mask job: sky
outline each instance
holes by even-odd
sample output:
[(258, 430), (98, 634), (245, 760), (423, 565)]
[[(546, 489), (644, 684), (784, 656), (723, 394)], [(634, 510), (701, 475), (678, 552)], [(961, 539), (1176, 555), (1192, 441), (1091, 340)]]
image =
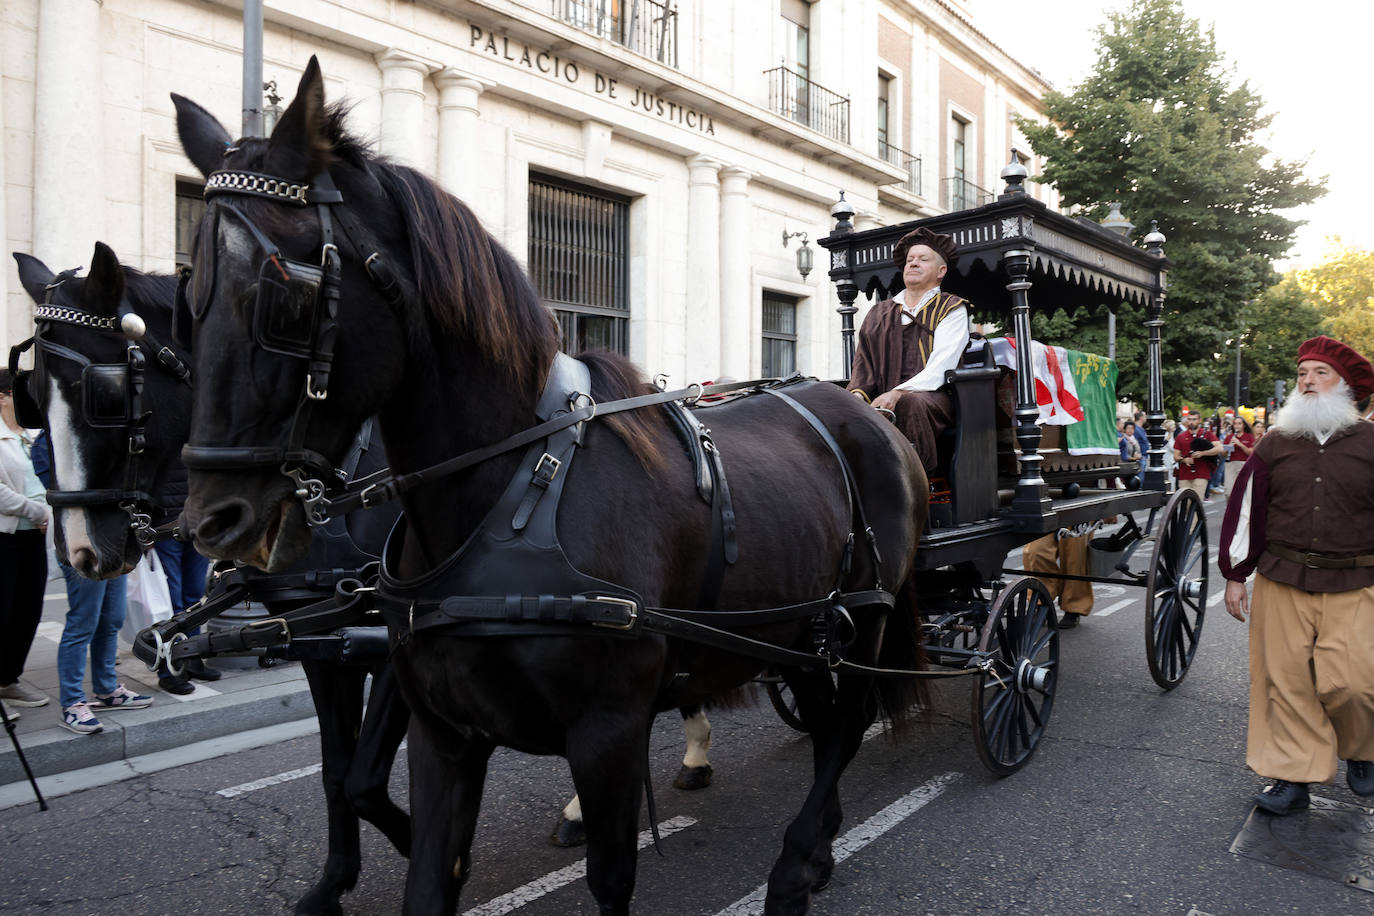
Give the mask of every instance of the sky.
[[(1338, 235), (1345, 244), (1374, 250), (1374, 217), (1364, 210), (1374, 178), (1374, 112), (1369, 101), (1370, 37), (1374, 32), (1374, 3), (1364, 0), (1310, 0), (1294, 5), (1265, 4), (1247, 0), (1182, 0), (1187, 15), (1215, 28), (1217, 48), (1234, 71), (1233, 85), (1247, 79), (1274, 118), (1260, 142), (1283, 160), (1307, 160), (1308, 177), (1327, 176), (1327, 194), (1315, 203), (1289, 212), (1289, 217), (1306, 220), (1287, 259), (1275, 266), (1280, 269), (1316, 265), (1328, 249), (1327, 236)], [(1127, 8), (1128, 0), (962, 0), (981, 31), (1020, 62), (1036, 70), (1061, 91), (1069, 91), (1091, 71), (1096, 55), (1095, 27), (1105, 23), (1108, 12)]]

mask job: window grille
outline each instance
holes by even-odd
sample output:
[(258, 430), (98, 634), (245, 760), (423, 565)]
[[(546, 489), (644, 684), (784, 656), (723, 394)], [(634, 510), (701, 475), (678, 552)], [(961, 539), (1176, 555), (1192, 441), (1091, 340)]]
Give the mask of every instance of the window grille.
[(796, 324), (797, 298), (765, 290), (762, 299), (762, 359), (761, 370), (764, 377), (787, 377), (796, 371)]
[(175, 259), (177, 267), (190, 266), (193, 255), (196, 233), (205, 209), (202, 186), (194, 182), (177, 180), (175, 188)]

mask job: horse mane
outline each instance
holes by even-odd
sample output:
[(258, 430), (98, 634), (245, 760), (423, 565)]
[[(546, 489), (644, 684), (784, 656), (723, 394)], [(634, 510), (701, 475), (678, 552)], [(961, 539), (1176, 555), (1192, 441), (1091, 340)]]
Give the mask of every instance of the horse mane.
[(147, 273), (126, 265), (121, 265), (125, 284), (125, 296), (136, 311), (142, 312), (145, 308), (170, 314), (174, 304), (175, 291), (178, 278), (175, 274)]
[[(413, 280), (412, 306), (441, 329), (472, 342), (483, 358), (499, 368), (517, 387), (533, 392), (541, 391), (559, 345), (558, 325), (518, 261), (485, 229), (470, 208), (421, 172), (379, 155), (345, 128), (348, 106), (336, 102), (327, 113), (332, 156), (374, 177), (395, 209), (408, 242)], [(601, 402), (647, 393), (652, 389), (631, 362), (611, 353), (577, 354), (591, 368), (593, 396)], [(648, 471), (661, 459), (655, 437), (666, 427), (658, 411), (637, 410), (610, 416), (605, 419)], [(428, 323), (414, 320), (411, 327), (424, 328)]]

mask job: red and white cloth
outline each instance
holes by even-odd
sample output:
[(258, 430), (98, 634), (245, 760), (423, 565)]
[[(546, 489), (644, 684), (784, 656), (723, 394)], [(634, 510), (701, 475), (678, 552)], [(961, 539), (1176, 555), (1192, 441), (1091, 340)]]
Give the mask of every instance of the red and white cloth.
[[(1037, 341), (1032, 341), (1032, 349), (1037, 405), (1039, 409), (1039, 423), (1066, 426), (1084, 420), (1085, 416), (1071, 370), (1068, 352), (1062, 347), (1047, 346)], [(990, 338), (996, 363), (1016, 371), (1016, 340), (1010, 337)]]

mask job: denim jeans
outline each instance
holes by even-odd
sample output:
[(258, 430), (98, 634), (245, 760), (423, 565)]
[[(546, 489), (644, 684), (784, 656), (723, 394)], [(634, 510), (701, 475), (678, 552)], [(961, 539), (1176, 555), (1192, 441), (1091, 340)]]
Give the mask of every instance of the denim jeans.
[(178, 614), (201, 599), (204, 594), (208, 569), (208, 559), (178, 540), (169, 539), (156, 542), (155, 548), (161, 561), (168, 586), (173, 614)]
[(115, 669), (119, 632), (126, 614), (126, 576), (105, 580), (89, 580), (80, 576), (69, 566), (62, 564), (61, 569), (65, 578), (69, 608), (57, 654), (60, 704), (64, 709), (86, 699), (83, 687), (87, 649), (90, 655), (92, 688), (98, 694), (110, 694), (119, 686)]

